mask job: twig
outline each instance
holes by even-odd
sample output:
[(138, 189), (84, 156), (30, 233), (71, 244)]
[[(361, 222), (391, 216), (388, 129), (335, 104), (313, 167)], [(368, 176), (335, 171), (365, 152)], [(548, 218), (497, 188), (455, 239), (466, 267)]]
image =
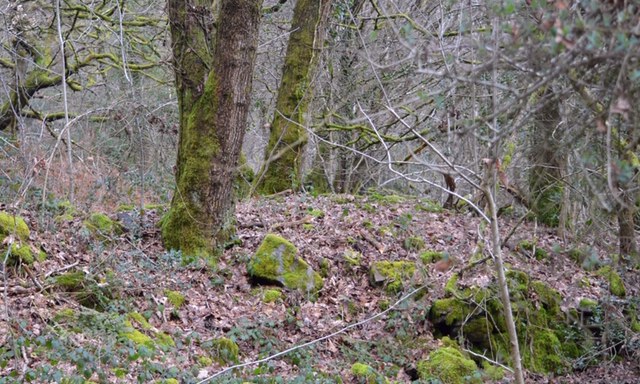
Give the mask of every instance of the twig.
[(370, 233), (365, 230), (362, 230), (359, 232), (362, 237), (376, 247), (376, 248), (381, 254), (385, 252), (386, 248), (383, 244), (378, 241)]
[(336, 331), (330, 334), (288, 349), (274, 354), (265, 358), (231, 366), (222, 370), (217, 373), (202, 380), (196, 383), (200, 384), (208, 382), (214, 378), (235, 369), (263, 363), (294, 351), (317, 343), (331, 338), (347, 331), (351, 329), (364, 324), (382, 316), (387, 313), (393, 310), (401, 303), (418, 292), (427, 287), (423, 285), (424, 286), (419, 287), (402, 297), (387, 309), (377, 314), (363, 320), (347, 326)]
[(492, 364), (497, 365), (508, 371), (512, 373), (515, 372), (511, 368), (500, 363), (496, 361), (492, 360), (481, 354), (476, 353), (470, 350), (466, 349), (463, 348), (464, 351), (474, 356), (479, 357), (491, 363)]
[(274, 224), (269, 230), (272, 231), (282, 228), (293, 227), (297, 226), (301, 224), (307, 224), (311, 223), (313, 218), (310, 216), (306, 216), (301, 219), (288, 222), (283, 222)]
[(77, 261), (71, 264), (52, 271), (46, 273), (45, 275), (45, 279), (54, 274), (57, 274), (63, 272), (72, 268), (78, 265), (79, 263), (79, 261)]

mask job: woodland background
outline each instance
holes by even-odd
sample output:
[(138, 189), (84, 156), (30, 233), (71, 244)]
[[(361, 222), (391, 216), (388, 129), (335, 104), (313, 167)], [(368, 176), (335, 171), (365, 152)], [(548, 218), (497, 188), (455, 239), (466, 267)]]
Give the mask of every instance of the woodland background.
[[(3, 212), (25, 218), (32, 232), (25, 239), (7, 230), (3, 236), (3, 318), (7, 331), (0, 331), (0, 381), (112, 382), (197, 381), (237, 361), (254, 361), (385, 310), (402, 294), (422, 285), (430, 286), (428, 295), (398, 304), (404, 309), (356, 337), (335, 340), (281, 361), (258, 363), (254, 370), (234, 371), (238, 382), (435, 381), (462, 380), (419, 363), (439, 348), (452, 348), (478, 364), (463, 380), (493, 380), (476, 354), (484, 341), (489, 362), (510, 364), (491, 337), (463, 337), (479, 313), (498, 314), (484, 300), (480, 312), (465, 306), (478, 298), (463, 289), (491, 287), (496, 278), (489, 265), (503, 252), (508, 266), (552, 287), (560, 297), (549, 301), (542, 292), (511, 285), (514, 304), (528, 302), (518, 313), (548, 311), (547, 323), (566, 322), (581, 341), (575, 354), (553, 349), (570, 338), (539, 344), (540, 334), (523, 337), (523, 350), (547, 349), (551, 364), (523, 356), (528, 383), (564, 374), (564, 380), (630, 382), (638, 378), (638, 267), (640, 103), (640, 7), (635, 1), (436, 1), (422, 0), (266, 1), (260, 5), (254, 37), (256, 50), (245, 121), (235, 127), (216, 124), (217, 134), (241, 139), (241, 155), (223, 145), (216, 154), (229, 159), (219, 183), (234, 191), (220, 211), (205, 209), (187, 226), (176, 213), (176, 196), (188, 196), (199, 184), (183, 183), (190, 155), (201, 156), (200, 147), (183, 147), (195, 115), (209, 117), (194, 95), (206, 94), (210, 74), (215, 76), (224, 20), (215, 19), (230, 1), (1, 1), (0, 62), (0, 200)], [(291, 241), (315, 271), (328, 264), (323, 291), (316, 298), (291, 290), (269, 303), (262, 288), (246, 277), (246, 263), (266, 234), (276, 232)], [(172, 220), (178, 227), (206, 226), (221, 254), (190, 258), (202, 248), (185, 249), (186, 234), (171, 237)], [(376, 261), (418, 261), (411, 274), (384, 277), (382, 289), (369, 281)], [(9, 257), (15, 240), (48, 257), (34, 262)], [(151, 347), (130, 334), (148, 335), (159, 330), (173, 341)], [(71, 271), (80, 273), (71, 288), (54, 279)], [(519, 332), (541, 324), (515, 316)], [(437, 311), (439, 299), (446, 302), (455, 319)], [(96, 213), (106, 213), (114, 223), (92, 223)], [(232, 61), (242, 55), (231, 49), (224, 51)], [(170, 302), (175, 292), (189, 306)], [(237, 230), (219, 236), (229, 223)], [(454, 338), (453, 348), (441, 337)], [(387, 291), (396, 280), (404, 284)], [(191, 75), (205, 80), (189, 83)]]

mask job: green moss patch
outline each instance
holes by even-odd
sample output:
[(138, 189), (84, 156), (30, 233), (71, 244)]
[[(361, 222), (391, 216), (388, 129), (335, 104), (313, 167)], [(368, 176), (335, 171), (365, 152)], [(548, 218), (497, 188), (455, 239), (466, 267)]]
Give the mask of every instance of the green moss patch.
[(164, 292), (168, 302), (175, 308), (173, 309), (178, 309), (184, 304), (185, 300), (185, 298), (183, 294), (177, 291), (168, 290), (164, 290), (166, 291)]
[(608, 281), (609, 285), (609, 289), (610, 293), (616, 296), (621, 297), (626, 296), (626, 289), (623, 281), (618, 273), (610, 266), (601, 267), (597, 272), (598, 275), (604, 277)]
[(517, 249), (524, 250), (530, 252), (533, 257), (537, 260), (543, 260), (548, 258), (548, 252), (541, 248), (537, 246), (536, 241), (530, 240), (524, 240), (517, 244)]
[(263, 241), (250, 261), (247, 268), (250, 276), (257, 282), (264, 282), (281, 285), (291, 289), (296, 289), (311, 293), (316, 293), (323, 287), (323, 281), (321, 276), (316, 272), (303, 260), (297, 256), (297, 249), (292, 244), (282, 237), (272, 234), (268, 234)]
[(443, 252), (441, 252), (429, 250), (429, 251), (422, 252), (419, 257), (423, 264), (429, 264), (434, 263), (440, 260), (444, 259), (445, 255)]
[[(540, 281), (531, 281), (526, 273), (519, 271), (508, 271), (507, 276), (511, 294), (513, 314), (523, 353), (523, 363), (526, 368), (539, 373), (555, 373), (569, 366), (570, 360), (585, 352), (589, 346), (589, 336), (580, 326), (573, 327), (560, 307), (562, 297), (557, 291)], [(446, 291), (449, 297), (434, 301), (429, 312), (429, 320), (434, 324), (435, 336), (449, 336), (456, 339), (462, 337), (472, 348), (480, 353), (493, 350), (492, 358), (509, 365), (509, 346), (502, 304), (499, 298), (497, 285), (494, 284), (485, 289), (473, 288), (460, 289), (457, 285), (457, 280), (452, 279), (447, 284)]]
[(263, 296), (263, 302), (266, 303), (272, 303), (277, 301), (281, 299), (283, 296), (281, 291), (276, 289), (268, 289), (264, 291)]
[(399, 292), (405, 288), (405, 282), (412, 280), (416, 268), (415, 263), (407, 261), (379, 261), (373, 263), (370, 269), (369, 277), (372, 285), (377, 286), (385, 285), (385, 290), (389, 293), (395, 293)]
[(10, 235), (14, 235), (20, 240), (25, 242), (28, 241), (30, 235), (30, 231), (24, 219), (18, 216), (14, 216), (9, 214), (5, 212), (0, 212), (0, 237), (3, 239)]
[(84, 223), (85, 227), (89, 230), (92, 235), (101, 240), (107, 240), (112, 238), (112, 237), (121, 235), (123, 233), (123, 229), (120, 224), (110, 219), (107, 215), (100, 213), (92, 213), (89, 217)]
[(433, 379), (438, 379), (444, 384), (483, 383), (478, 375), (474, 375), (478, 372), (478, 367), (474, 361), (466, 357), (457, 349), (453, 347), (442, 347), (430, 353), (427, 360), (418, 362), (417, 367), (419, 377), (424, 380)]
[(239, 361), (239, 346), (232, 340), (228, 338), (223, 337), (208, 341), (203, 343), (203, 347), (209, 351), (213, 359), (221, 364), (236, 363)]

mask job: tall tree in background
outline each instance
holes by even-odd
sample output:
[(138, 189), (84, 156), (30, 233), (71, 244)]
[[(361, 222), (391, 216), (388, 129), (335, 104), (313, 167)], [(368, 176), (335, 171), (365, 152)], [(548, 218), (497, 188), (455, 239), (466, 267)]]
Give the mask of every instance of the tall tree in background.
[(215, 254), (223, 242), (233, 233), (233, 214), (232, 187), (243, 139), (252, 86), (252, 76), (255, 63), (261, 0), (224, 0), (220, 1), (202, 0), (168, 0), (168, 9), (172, 37), (180, 126), (180, 132), (176, 174), (176, 187), (170, 209), (162, 224), (162, 234), (166, 248), (182, 250), (184, 254), (207, 257)]
[(302, 126), (309, 101), (311, 78), (318, 59), (318, 51), (322, 48), (325, 28), (328, 19), (331, 2), (327, 0), (298, 0), (295, 7), (281, 83), (278, 92), (275, 114), (270, 127), (270, 136), (266, 151), (264, 164), (257, 180), (258, 191), (262, 193), (273, 193), (299, 186), (301, 182), (303, 153), (307, 138), (306, 132)]

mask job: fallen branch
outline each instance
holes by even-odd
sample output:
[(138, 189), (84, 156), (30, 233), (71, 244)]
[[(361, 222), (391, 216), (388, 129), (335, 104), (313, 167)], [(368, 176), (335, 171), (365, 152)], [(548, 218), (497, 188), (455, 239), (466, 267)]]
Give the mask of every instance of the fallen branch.
[(385, 252), (386, 248), (385, 246), (374, 238), (375, 237), (365, 230), (362, 230), (359, 232), (362, 237), (363, 238), (373, 245), (381, 254)]

